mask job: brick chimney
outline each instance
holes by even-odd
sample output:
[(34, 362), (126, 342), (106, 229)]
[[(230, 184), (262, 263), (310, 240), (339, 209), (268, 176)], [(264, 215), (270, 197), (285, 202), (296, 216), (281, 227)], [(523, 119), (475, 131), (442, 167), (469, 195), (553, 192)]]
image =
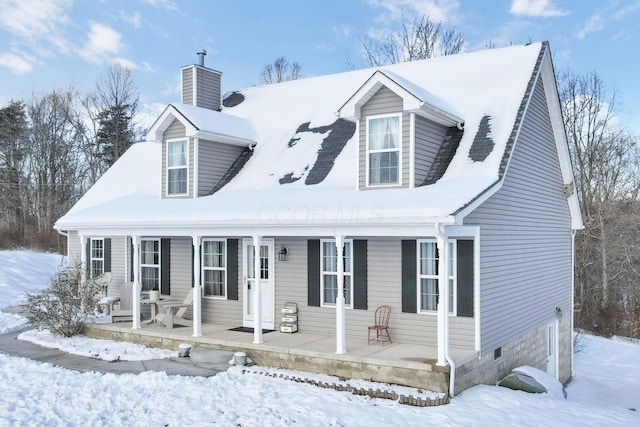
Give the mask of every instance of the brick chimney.
[(188, 65), (181, 68), (181, 102), (187, 104), (219, 111), (221, 108), (221, 79), (222, 73), (204, 66), (204, 58), (207, 52), (203, 49), (196, 54), (199, 56), (199, 64)]

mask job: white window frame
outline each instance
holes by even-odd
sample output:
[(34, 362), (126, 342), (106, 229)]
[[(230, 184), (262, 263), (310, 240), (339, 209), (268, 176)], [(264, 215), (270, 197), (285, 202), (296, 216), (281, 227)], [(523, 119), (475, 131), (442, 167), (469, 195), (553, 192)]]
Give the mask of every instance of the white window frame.
[[(325, 301), (325, 276), (338, 276), (337, 269), (336, 267), (336, 271), (324, 271), (324, 244), (329, 243), (335, 246), (336, 244), (335, 239), (320, 239), (320, 283), (321, 305), (323, 307), (335, 307), (336, 305), (335, 301)], [(343, 271), (343, 277), (350, 277), (350, 282), (349, 297), (347, 300), (347, 293), (345, 293), (345, 308), (353, 309), (354, 276), (353, 278), (353, 241), (350, 239), (345, 239), (343, 243), (346, 249), (348, 243), (348, 247), (350, 248), (349, 261), (349, 271)], [(344, 249), (343, 258), (347, 255), (347, 251)], [(344, 285), (344, 279), (343, 281), (343, 287)]]
[[(402, 113), (394, 113), (392, 114), (386, 114), (367, 116), (366, 121), (365, 152), (366, 152), (365, 161), (365, 173), (366, 175), (365, 184), (367, 188), (396, 187), (402, 186), (402, 157), (403, 135), (403, 128)], [(382, 149), (370, 150), (369, 145), (369, 137), (370, 121), (379, 119), (390, 118), (393, 117), (397, 117), (399, 122), (399, 129), (398, 148), (394, 149)], [(398, 154), (398, 170), (397, 183), (390, 183), (372, 184), (370, 181), (370, 158), (371, 154), (387, 152), (397, 152)]]
[[(161, 285), (162, 278), (161, 263), (162, 265), (161, 245), (161, 239), (157, 238), (143, 238), (140, 243), (139, 258), (139, 269), (138, 273), (139, 281), (142, 291), (147, 292), (152, 289), (143, 289), (142, 277), (143, 279), (142, 272), (143, 268), (157, 268), (158, 286), (158, 290), (161, 291), (162, 289), (162, 283)], [(147, 242), (150, 241), (157, 242), (158, 248), (157, 254), (158, 263), (156, 264), (143, 263), (143, 242)]]
[[(168, 197), (182, 197), (188, 195), (189, 191), (189, 138), (176, 138), (174, 139), (168, 139), (166, 142), (165, 164), (166, 176), (166, 190), (165, 195)], [(186, 188), (184, 193), (170, 193), (170, 170), (177, 170), (180, 169), (186, 169)], [(169, 149), (170, 145), (178, 142), (184, 142), (185, 146), (186, 164), (178, 166), (169, 166)]]
[[(422, 239), (416, 241), (416, 273), (417, 281), (416, 285), (417, 307), (417, 313), (433, 315), (437, 315), (437, 298), (436, 301), (436, 310), (427, 310), (422, 308), (421, 279), (435, 279), (439, 281), (439, 271), (434, 275), (421, 274), (421, 257), (422, 259), (421, 246), (422, 243), (430, 243), (435, 245), (438, 257), (436, 257), (436, 272), (438, 267), (439, 252), (436, 239)], [(457, 241), (454, 239), (448, 239), (449, 267), (449, 315), (454, 317), (457, 316)], [(436, 294), (439, 299), (439, 292)]]
[[(90, 268), (90, 277), (95, 277), (103, 273), (104, 273), (105, 257), (105, 243), (104, 238), (90, 238), (90, 248), (89, 252), (90, 256), (89, 262)], [(94, 262), (101, 262), (101, 268), (96, 270), (94, 266)], [(101, 248), (94, 247), (94, 243), (101, 242)], [(98, 250), (102, 253), (97, 253)]]
[[(201, 281), (203, 296), (204, 298), (225, 300), (228, 298), (227, 293), (228, 278), (227, 275), (227, 239), (221, 238), (203, 238), (201, 248)], [(205, 242), (218, 242), (222, 243), (222, 253), (224, 262), (224, 266), (220, 267), (208, 266), (205, 265)], [(205, 271), (222, 271), (224, 280), (223, 287), (223, 295), (206, 294)]]

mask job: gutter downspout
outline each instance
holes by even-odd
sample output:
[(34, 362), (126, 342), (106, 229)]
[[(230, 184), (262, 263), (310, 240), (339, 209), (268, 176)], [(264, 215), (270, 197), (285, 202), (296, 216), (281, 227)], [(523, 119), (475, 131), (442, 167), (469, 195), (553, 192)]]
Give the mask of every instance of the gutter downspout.
[(448, 238), (444, 230), (445, 225), (436, 222), (434, 227), (436, 236), (439, 242), (443, 242), (442, 246), (443, 250), (439, 257), (441, 264), (444, 268), (440, 268), (440, 282), (442, 283), (440, 295), (440, 301), (443, 306), (444, 314), (443, 318), (444, 340), (444, 355), (445, 359), (450, 366), (450, 376), (449, 393), (450, 397), (455, 397), (455, 377), (456, 365), (449, 353), (449, 293), (449, 276), (448, 267), (449, 263), (448, 244)]

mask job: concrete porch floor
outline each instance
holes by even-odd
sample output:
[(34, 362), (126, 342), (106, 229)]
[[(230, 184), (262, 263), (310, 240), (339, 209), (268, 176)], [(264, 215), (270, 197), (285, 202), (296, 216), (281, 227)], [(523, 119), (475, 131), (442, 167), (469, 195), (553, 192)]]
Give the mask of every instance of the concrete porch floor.
[[(170, 330), (161, 324), (144, 324), (140, 329), (132, 330), (132, 322), (87, 324), (85, 334), (91, 336), (133, 342), (156, 347), (175, 349), (183, 342), (196, 346), (246, 352), (257, 365), (326, 374), (346, 378), (351, 378), (398, 384), (441, 392), (448, 392), (449, 366), (436, 366), (437, 349), (431, 346), (399, 343), (381, 345), (375, 341), (367, 345), (366, 333), (363, 339), (346, 339), (347, 354), (335, 354), (336, 337), (299, 332), (291, 334), (277, 331), (263, 334), (263, 344), (253, 344), (253, 333), (230, 331), (233, 326), (216, 324), (202, 324), (202, 337), (192, 337), (192, 327), (176, 327)], [(476, 351), (452, 348), (450, 354), (458, 367), (477, 356)]]

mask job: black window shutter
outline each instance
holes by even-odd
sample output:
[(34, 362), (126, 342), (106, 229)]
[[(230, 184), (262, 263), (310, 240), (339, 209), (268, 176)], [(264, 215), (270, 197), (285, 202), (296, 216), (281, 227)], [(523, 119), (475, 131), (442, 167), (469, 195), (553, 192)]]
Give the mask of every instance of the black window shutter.
[(416, 273), (417, 267), (416, 240), (402, 240), (401, 247), (401, 264), (402, 280), (402, 312), (411, 313), (417, 313), (417, 277)]
[(111, 239), (109, 238), (105, 238), (104, 241), (104, 272), (111, 272)]
[(191, 282), (191, 287), (194, 287), (195, 280), (194, 261), (194, 252), (195, 250), (193, 244), (191, 246), (191, 269), (192, 273)]
[(354, 301), (353, 305), (354, 309), (360, 309), (367, 310), (367, 240), (353, 240), (353, 269)]
[(161, 246), (160, 250), (161, 254), (161, 279), (160, 284), (161, 288), (160, 290), (162, 295), (170, 295), (170, 239), (166, 238), (167, 239), (161, 239)]
[(315, 239), (313, 240), (308, 240), (308, 251), (307, 255), (308, 271), (308, 305), (319, 307), (320, 305), (320, 240)]
[(87, 274), (87, 278), (91, 277), (91, 238), (87, 238), (86, 241), (85, 249), (86, 257), (86, 262), (85, 269)]
[(227, 239), (227, 300), (238, 300), (238, 243), (239, 243), (238, 239)]
[(129, 249), (129, 254), (130, 270), (129, 281), (132, 282), (134, 281), (134, 254), (133, 239), (129, 238), (130, 242)]
[(463, 317), (473, 317), (474, 313), (474, 240), (457, 240), (457, 315)]

